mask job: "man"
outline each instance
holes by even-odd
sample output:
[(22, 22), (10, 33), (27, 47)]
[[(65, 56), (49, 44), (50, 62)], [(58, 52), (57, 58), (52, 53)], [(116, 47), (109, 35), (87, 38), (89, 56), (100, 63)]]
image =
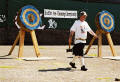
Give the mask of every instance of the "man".
[(72, 40), (73, 35), (75, 34), (75, 37), (73, 49), (73, 55), (76, 55), (72, 58), (74, 59), (69, 63), (72, 68), (76, 68), (75, 63), (76, 58), (80, 58), (81, 60), (81, 65), (82, 63), (81, 70), (83, 71), (87, 71), (87, 68), (85, 66), (84, 59), (84, 55), (83, 50), (86, 42), (87, 36), (87, 32), (88, 32), (92, 35), (97, 38), (97, 36), (92, 30), (89, 26), (87, 22), (85, 21), (87, 16), (87, 13), (85, 11), (81, 11), (83, 12), (80, 12), (80, 19), (75, 21), (70, 30), (69, 43), (69, 50), (70, 48), (70, 47)]

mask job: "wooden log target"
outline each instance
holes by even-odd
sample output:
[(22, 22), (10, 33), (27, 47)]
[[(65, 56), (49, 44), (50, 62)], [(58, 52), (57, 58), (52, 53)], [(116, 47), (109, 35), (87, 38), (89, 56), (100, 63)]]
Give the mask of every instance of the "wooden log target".
[(19, 10), (18, 15), (17, 21), (19, 26), (23, 29), (27, 31), (37, 29), (40, 25), (42, 22), (39, 11), (33, 6), (32, 5), (28, 5), (23, 7)]
[[(112, 39), (110, 35), (110, 32), (114, 30), (115, 26), (114, 17), (112, 14), (105, 10), (104, 11), (97, 13), (95, 20), (96, 25), (98, 29), (97, 29), (96, 33), (98, 36), (98, 57), (101, 57), (102, 55), (102, 51), (101, 53), (102, 49), (102, 35), (104, 34), (107, 38), (111, 51), (113, 56), (116, 56), (116, 53), (114, 49)], [(95, 39), (95, 37), (93, 37), (89, 44), (89, 45), (85, 53), (86, 54), (87, 54)]]
[(115, 27), (114, 16), (109, 12), (105, 10), (103, 11), (98, 13), (95, 20), (96, 22), (97, 27), (100, 31), (101, 30), (105, 32), (109, 32), (113, 31)]
[(9, 55), (11, 55), (12, 52), (15, 47), (15, 46), (19, 40), (19, 45), (18, 58), (22, 57), (24, 44), (25, 34), (26, 31), (30, 33), (34, 47), (36, 55), (38, 58), (40, 56), (40, 52), (39, 51), (37, 39), (35, 33), (35, 31), (34, 30), (38, 28), (42, 22), (41, 19), (39, 12), (35, 7), (31, 5), (26, 5), (28, 6), (25, 6), (19, 10), (17, 18), (17, 22), (20, 27), (20, 30), (17, 36), (15, 41), (14, 41), (13, 45), (8, 54)]

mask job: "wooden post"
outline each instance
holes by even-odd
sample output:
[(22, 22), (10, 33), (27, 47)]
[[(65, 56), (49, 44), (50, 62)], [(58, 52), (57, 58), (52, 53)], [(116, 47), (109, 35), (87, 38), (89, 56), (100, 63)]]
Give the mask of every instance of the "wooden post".
[(101, 57), (102, 45), (102, 33), (100, 33), (98, 39), (98, 57)]
[[(19, 41), (19, 45), (18, 58), (21, 57), (22, 57), (24, 44), (25, 34), (25, 30), (21, 29), (20, 30), (16, 38), (16, 40), (15, 40), (13, 45), (8, 54), (9, 55), (11, 55), (12, 52), (15, 47), (16, 43), (17, 45), (18, 39)], [(40, 56), (40, 52), (39, 51), (37, 39), (35, 33), (35, 31), (33, 30), (31, 31), (29, 31), (31, 35), (33, 44), (35, 49), (36, 55), (38, 58)]]
[(85, 53), (86, 54), (87, 54), (94, 41), (95, 39), (95, 37), (93, 37), (89, 44), (89, 45)]
[(21, 29), (20, 32), (20, 38), (19, 47), (18, 58), (21, 57), (22, 57), (23, 52), (24, 40), (25, 35), (25, 31)]
[[(97, 38), (93, 37), (89, 44), (89, 45), (85, 53), (86, 54), (87, 54), (94, 41), (94, 40)], [(97, 29), (96, 34), (99, 34), (99, 31)]]
[(114, 49), (112, 40), (109, 32), (108, 34), (107, 32), (106, 36), (110, 47), (112, 52), (113, 56), (117, 56)]
[(20, 32), (19, 32), (16, 38), (16, 40), (15, 40), (13, 45), (8, 54), (9, 55), (11, 55), (12, 51), (14, 50), (15, 46), (17, 43), (20, 37)]
[(37, 39), (35, 33), (35, 31), (34, 30), (30, 31), (30, 32), (32, 39), (35, 50), (37, 58), (38, 57), (40, 56), (38, 45)]

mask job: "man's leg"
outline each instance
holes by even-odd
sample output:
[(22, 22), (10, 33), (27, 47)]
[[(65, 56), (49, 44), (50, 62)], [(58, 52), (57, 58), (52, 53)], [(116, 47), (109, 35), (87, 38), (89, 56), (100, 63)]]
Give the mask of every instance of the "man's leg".
[(79, 57), (81, 61), (81, 66), (82, 64), (81, 69), (81, 70), (85, 71), (89, 70), (85, 67), (85, 63), (84, 58), (83, 56), (79, 56)]
[(73, 59), (69, 64), (70, 64), (72, 68), (76, 68), (75, 64), (75, 60), (79, 57), (78, 56), (74, 56)]

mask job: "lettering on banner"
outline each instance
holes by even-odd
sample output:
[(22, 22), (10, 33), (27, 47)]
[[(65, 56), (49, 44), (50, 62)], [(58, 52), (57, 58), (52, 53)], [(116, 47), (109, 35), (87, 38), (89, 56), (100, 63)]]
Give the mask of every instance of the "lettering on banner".
[(77, 16), (77, 11), (75, 10), (70, 11), (72, 10), (54, 10), (48, 9), (44, 9), (44, 17), (47, 18), (75, 18), (76, 20)]

